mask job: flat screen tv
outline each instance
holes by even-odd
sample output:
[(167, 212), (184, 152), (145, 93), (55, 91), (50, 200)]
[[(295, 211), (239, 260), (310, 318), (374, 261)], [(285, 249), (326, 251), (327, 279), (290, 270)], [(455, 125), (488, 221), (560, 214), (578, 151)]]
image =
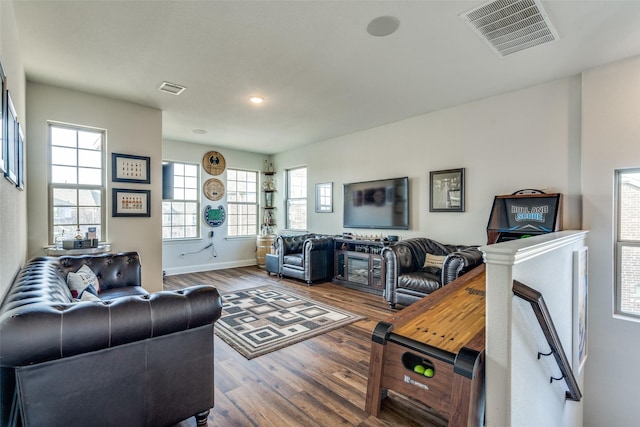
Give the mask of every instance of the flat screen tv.
[(344, 206), (343, 227), (348, 228), (391, 229), (409, 229), (409, 192), (408, 177), (387, 179), (344, 184)]

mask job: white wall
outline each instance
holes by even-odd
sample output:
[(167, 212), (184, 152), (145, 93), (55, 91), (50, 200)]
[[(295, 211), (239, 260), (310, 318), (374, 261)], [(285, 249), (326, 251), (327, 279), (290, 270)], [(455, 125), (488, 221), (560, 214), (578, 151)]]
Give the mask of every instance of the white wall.
[[(583, 401), (578, 402), (567, 400), (565, 394), (568, 389), (564, 380), (550, 382), (550, 377), (561, 378), (560, 370), (553, 356), (538, 358), (538, 352), (548, 353), (550, 348), (534, 315), (530, 304), (512, 294), (513, 280), (517, 280), (542, 294), (568, 361), (572, 364), (574, 347), (573, 334), (575, 329), (573, 310), (574, 283), (573, 260), (574, 252), (584, 247), (585, 232), (565, 231), (481, 247), (484, 252), (487, 266), (486, 370), (487, 408), (486, 418), (488, 427), (514, 426), (521, 427), (556, 426), (582, 426)], [(583, 374), (579, 375), (577, 368), (573, 367), (579, 389), (583, 391)]]
[[(24, 262), (27, 256), (27, 198), (26, 191), (20, 191), (0, 174), (0, 243), (0, 296), (0, 301), (18, 270)], [(12, 2), (0, 1), (0, 61), (7, 77), (7, 83), (17, 113), (18, 119), (22, 124), (24, 131), (26, 122), (25, 115), (25, 84), (24, 70), (17, 42), (18, 37)], [(26, 144), (29, 145), (29, 134), (25, 131)], [(24, 187), (28, 189), (29, 183), (27, 179)]]
[[(580, 185), (580, 77), (573, 77), (397, 122), (274, 155), (274, 164), (280, 173), (286, 169), (301, 165), (308, 165), (308, 229), (313, 232), (334, 233), (349, 231), (360, 234), (380, 234), (381, 230), (342, 229), (342, 185), (347, 182), (406, 176), (410, 177), (410, 229), (406, 231), (382, 230), (383, 234), (396, 234), (403, 237), (420, 236), (430, 237), (445, 243), (486, 244), (486, 228), (494, 195), (509, 194), (522, 188), (533, 188), (565, 194), (564, 229), (581, 228)], [(466, 213), (429, 213), (429, 171), (466, 167)], [(330, 213), (314, 213), (315, 183), (334, 182), (334, 212)], [(277, 200), (282, 200), (284, 180), (280, 176)], [(278, 209), (278, 224), (284, 224), (284, 209)]]
[[(210, 205), (215, 208), (221, 205), (227, 209), (227, 194), (225, 190), (225, 196), (217, 201), (212, 201), (206, 198), (201, 191), (200, 195), (201, 205), (200, 225), (202, 238), (163, 242), (163, 267), (167, 275), (220, 269), (251, 265), (256, 265), (256, 236), (240, 238), (228, 238), (227, 233), (228, 218), (220, 227), (210, 227), (203, 222), (202, 213), (205, 206)], [(262, 171), (264, 167), (265, 156), (257, 154), (213, 146), (166, 140), (163, 144), (163, 160), (200, 164), (201, 187), (210, 178), (219, 178), (225, 185), (227, 190), (226, 171), (217, 176), (209, 175), (202, 166), (202, 160), (205, 153), (214, 150), (218, 151), (224, 156), (227, 168)], [(214, 231), (214, 236), (211, 240), (208, 235), (209, 231)], [(203, 250), (210, 242), (215, 246), (211, 248)], [(186, 253), (181, 258), (180, 253)]]
[(588, 237), (590, 250), (589, 267), (589, 343), (586, 373), (585, 412), (585, 425), (595, 427), (606, 425), (615, 426), (638, 426), (638, 402), (637, 395), (640, 382), (640, 371), (637, 367), (640, 350), (640, 323), (613, 317), (613, 291), (614, 273), (613, 268), (614, 228), (614, 169), (640, 166), (640, 57), (585, 72), (583, 78), (583, 166), (584, 228), (591, 230)]
[[(107, 137), (106, 162), (107, 238), (114, 252), (135, 251), (140, 253), (142, 264), (143, 286), (151, 292), (162, 290), (161, 202), (162, 114), (160, 110), (113, 99), (42, 84), (29, 82), (27, 86), (27, 112), (29, 119), (27, 153), (30, 164), (27, 177), (29, 184), (28, 198), (29, 214), (28, 252), (30, 257), (43, 254), (43, 247), (48, 245), (48, 167), (48, 121), (67, 123), (105, 129)], [(111, 183), (111, 152), (150, 157), (151, 184)], [(151, 217), (111, 217), (111, 191), (112, 187), (151, 190)]]

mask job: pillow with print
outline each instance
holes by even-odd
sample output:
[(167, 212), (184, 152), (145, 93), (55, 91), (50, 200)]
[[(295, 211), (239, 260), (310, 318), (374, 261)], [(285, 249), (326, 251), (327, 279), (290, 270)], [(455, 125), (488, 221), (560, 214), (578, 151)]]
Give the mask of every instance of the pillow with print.
[(434, 274), (440, 274), (442, 267), (447, 255), (434, 255), (427, 252), (425, 259), (424, 265), (423, 266), (423, 270), (429, 273)]
[(68, 273), (67, 280), (67, 284), (71, 292), (72, 296), (75, 300), (84, 301), (90, 300), (97, 301), (101, 301), (98, 296), (99, 290), (99, 283), (95, 274), (87, 265), (83, 265), (78, 271), (74, 273), (72, 272)]

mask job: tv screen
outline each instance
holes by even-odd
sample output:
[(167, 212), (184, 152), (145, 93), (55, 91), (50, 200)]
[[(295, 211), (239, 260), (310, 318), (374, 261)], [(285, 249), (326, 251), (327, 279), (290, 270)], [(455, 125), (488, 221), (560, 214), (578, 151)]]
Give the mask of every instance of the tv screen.
[(409, 229), (408, 177), (344, 184), (344, 208), (343, 227), (348, 228), (393, 229)]

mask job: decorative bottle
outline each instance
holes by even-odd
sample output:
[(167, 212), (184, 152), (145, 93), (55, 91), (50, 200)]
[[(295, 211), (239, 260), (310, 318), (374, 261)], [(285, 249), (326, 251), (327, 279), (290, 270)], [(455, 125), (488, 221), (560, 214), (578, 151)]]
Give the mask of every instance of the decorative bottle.
[(55, 238), (55, 248), (58, 249), (63, 249), (64, 233), (64, 229), (61, 229), (61, 233), (58, 234)]

